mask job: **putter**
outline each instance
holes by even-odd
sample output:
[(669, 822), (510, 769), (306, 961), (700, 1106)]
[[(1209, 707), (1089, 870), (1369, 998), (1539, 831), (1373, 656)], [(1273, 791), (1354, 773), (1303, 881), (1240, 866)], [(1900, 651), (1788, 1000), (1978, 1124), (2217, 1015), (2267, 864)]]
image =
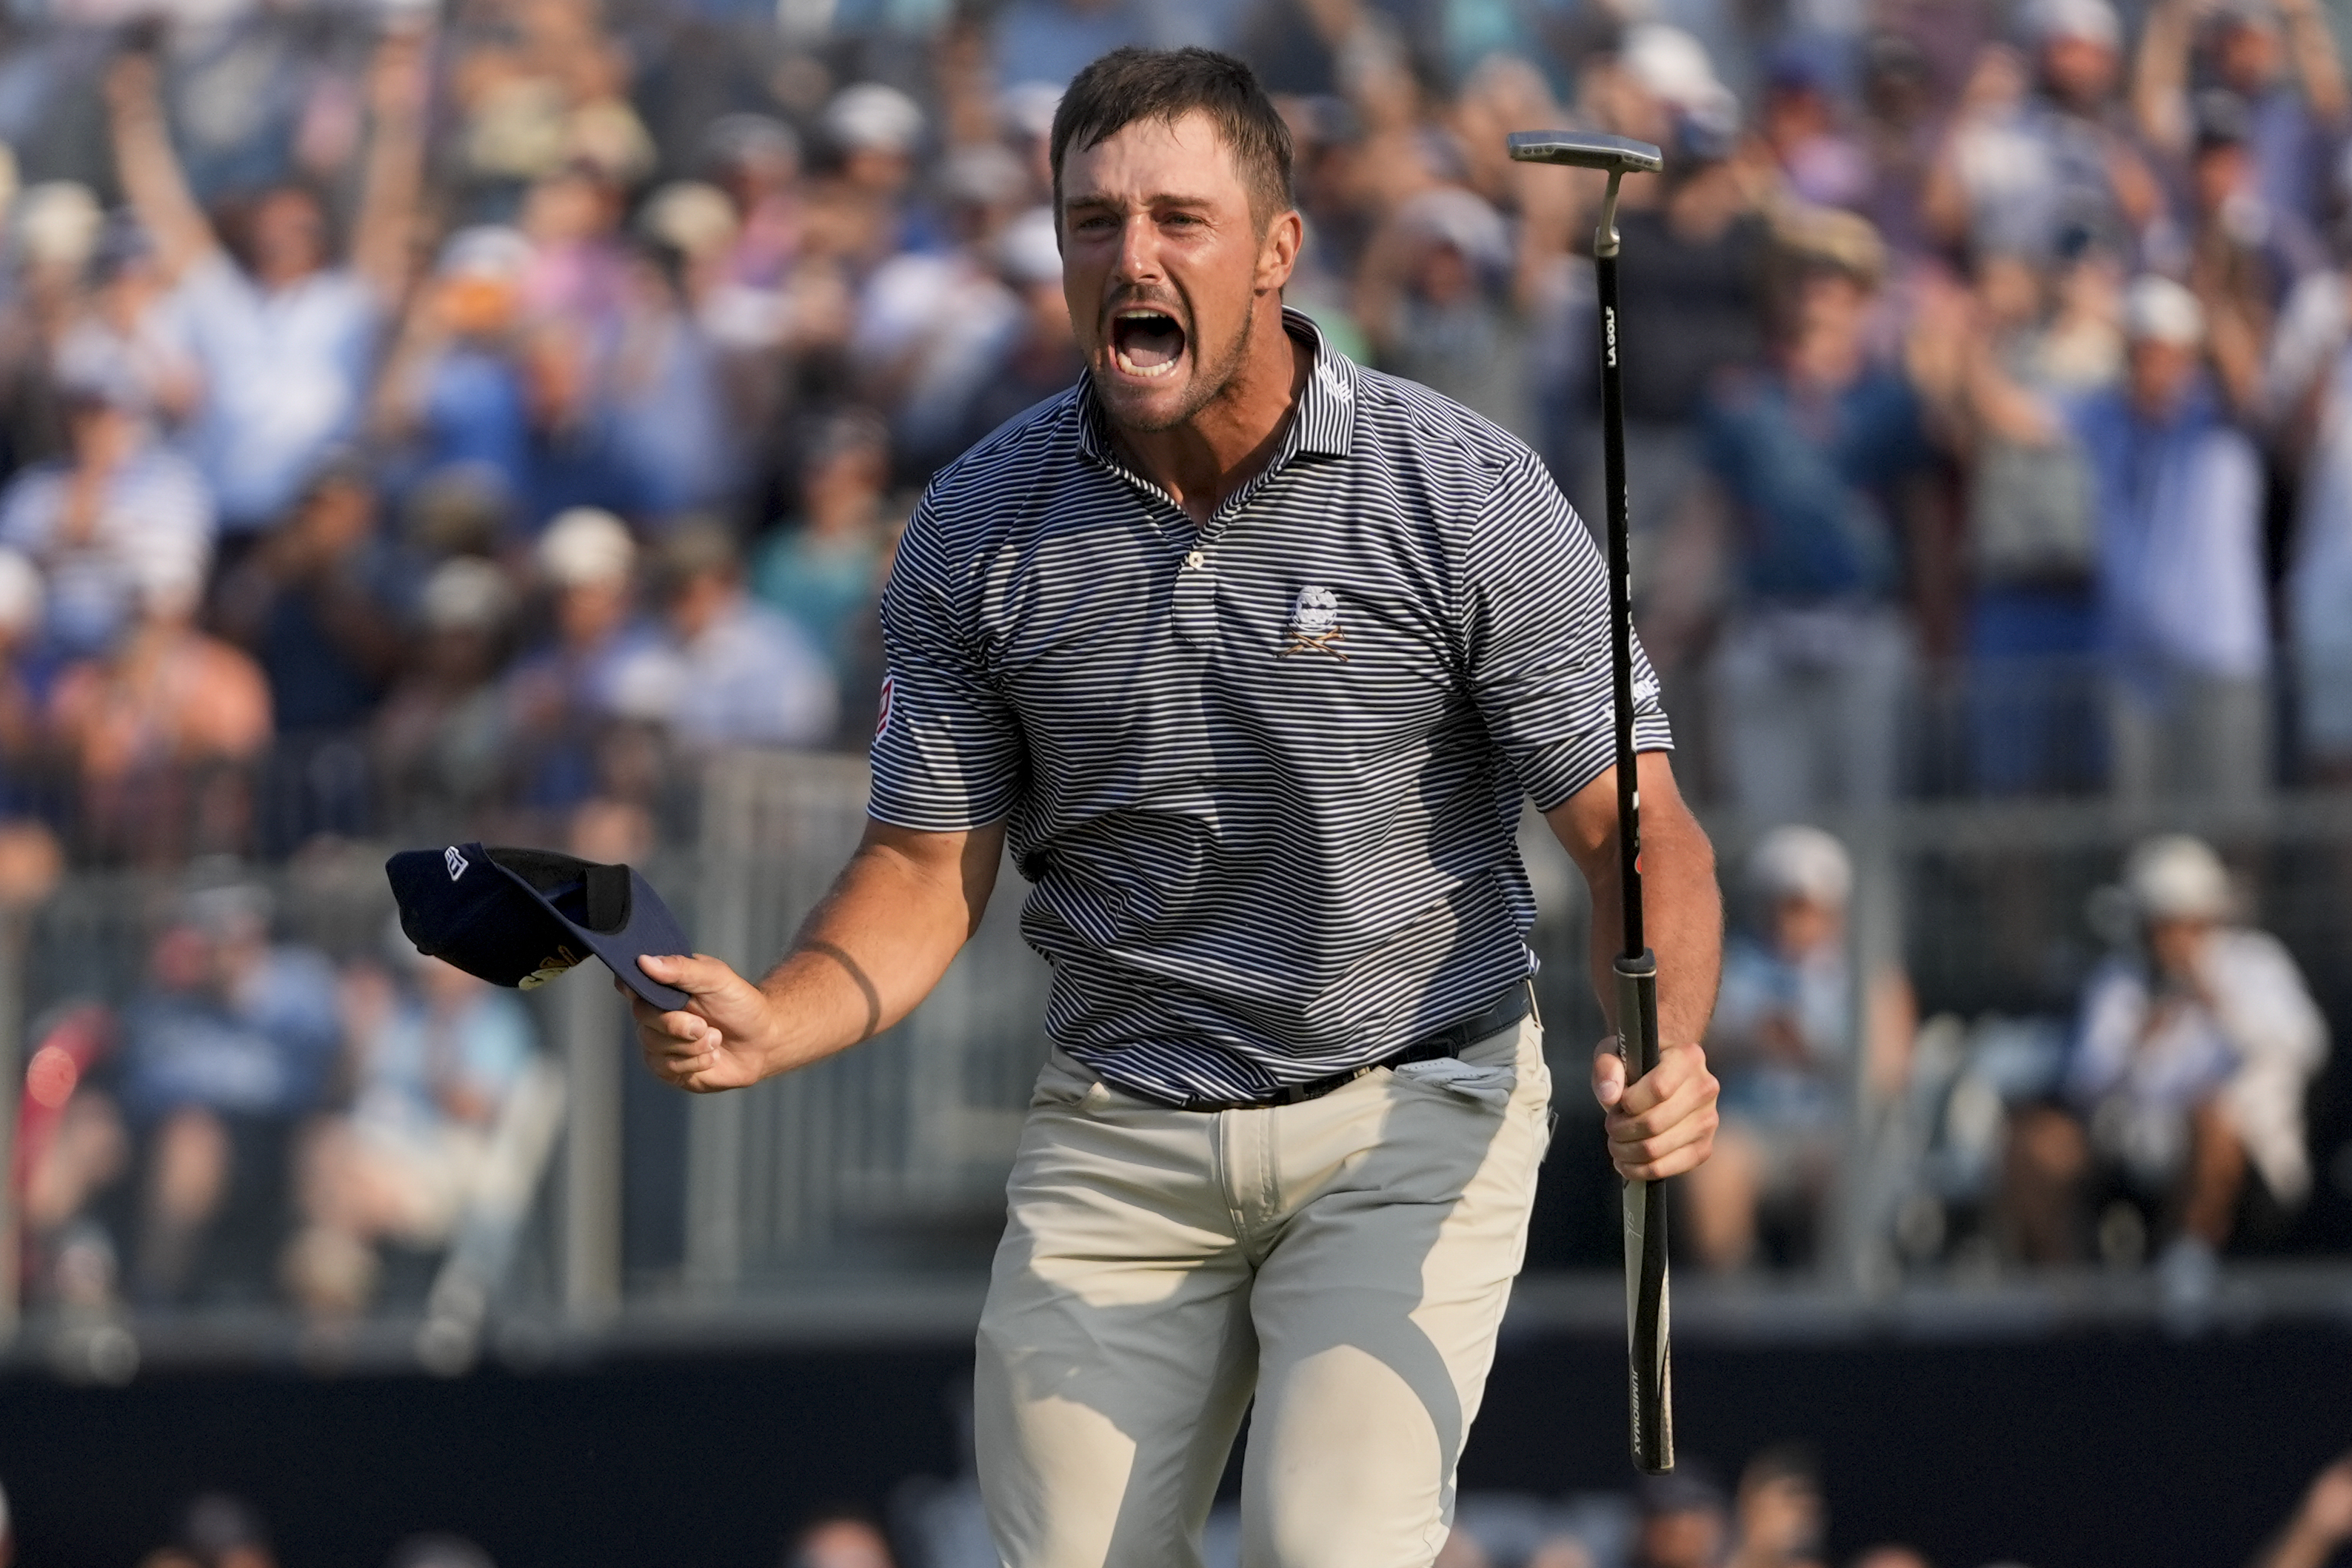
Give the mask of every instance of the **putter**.
[[(1653, 144), (1601, 133), (1548, 131), (1511, 133), (1507, 141), (1513, 160), (1598, 169), (1608, 175), (1593, 249), (1601, 330), (1601, 357), (1623, 948), (1614, 962), (1616, 1047), (1626, 1063), (1628, 1087), (1656, 1066), (1659, 1046), (1655, 959), (1643, 936), (1633, 683), (1629, 548), (1618, 298), (1619, 240), (1614, 217), (1622, 178), (1628, 172), (1657, 172), (1663, 168), (1663, 153)], [(1643, 1473), (1663, 1473), (1674, 1468), (1665, 1183), (1628, 1180), (1623, 1191), (1623, 1250), (1627, 1295), (1631, 1447), (1635, 1464)]]

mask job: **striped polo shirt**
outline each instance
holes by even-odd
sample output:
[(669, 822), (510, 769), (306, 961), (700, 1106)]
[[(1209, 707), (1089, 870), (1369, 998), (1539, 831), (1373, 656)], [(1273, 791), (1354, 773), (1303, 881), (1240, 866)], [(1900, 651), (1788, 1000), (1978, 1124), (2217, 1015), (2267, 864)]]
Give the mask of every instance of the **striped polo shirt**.
[[(1360, 368), (1328, 348), (1304, 316), (1286, 311), (1286, 327), (1315, 357), (1276, 457), (1201, 526), (1119, 456), (1088, 380), (1005, 425), (937, 476), (908, 526), (881, 607), (888, 674), (873, 754), (872, 816), (910, 829), (951, 832), (1001, 821), (1030, 892), (1023, 933), (1054, 967), (1046, 1028), (1053, 1040), (1108, 1082), (1165, 1099), (1242, 1100), (1376, 1061), (1485, 1009), (1532, 969), (1533, 895), (1516, 846), (1522, 794), (1550, 809), (1600, 776), (1614, 758), (1604, 566), (1585, 528), (1528, 448), (1489, 422), (1422, 386)], [(1671, 745), (1649, 664), (1637, 651), (1637, 745)]]

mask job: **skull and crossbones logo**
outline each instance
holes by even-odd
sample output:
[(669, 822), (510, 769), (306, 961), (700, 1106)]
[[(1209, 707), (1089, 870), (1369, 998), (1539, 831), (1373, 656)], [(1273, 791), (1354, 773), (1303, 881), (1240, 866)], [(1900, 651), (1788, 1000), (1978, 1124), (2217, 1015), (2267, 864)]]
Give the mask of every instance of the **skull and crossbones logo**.
[(1344, 662), (1349, 656), (1338, 645), (1345, 637), (1339, 622), (1337, 595), (1326, 588), (1307, 587), (1300, 590), (1296, 599), (1291, 622), (1291, 637), (1282, 655), (1317, 652), (1326, 653)]

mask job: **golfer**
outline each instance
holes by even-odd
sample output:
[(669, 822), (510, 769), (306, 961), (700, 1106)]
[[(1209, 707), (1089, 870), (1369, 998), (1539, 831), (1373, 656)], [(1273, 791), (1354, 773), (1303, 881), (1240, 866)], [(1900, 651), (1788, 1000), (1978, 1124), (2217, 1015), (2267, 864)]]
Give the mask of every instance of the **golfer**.
[[(1009, 1568), (1179, 1568), (1200, 1563), (1200, 1534), (1240, 1422), (1255, 1402), (1244, 1483), (1244, 1562), (1255, 1568), (1412, 1568), (1431, 1563), (1451, 1527), (1454, 1475), (1523, 1247), (1550, 1117), (1540, 1026), (1530, 1007), (1532, 894), (1515, 844), (1523, 798), (1531, 798), (1593, 886), (1599, 972), (1616, 946), (1612, 701), (1603, 569), (1583, 527), (1521, 443), (1444, 397), (1351, 364), (1281, 301), (1302, 243), (1285, 126), (1244, 65), (1211, 52), (1118, 50), (1087, 67), (1061, 100), (1050, 141), (1068, 306), (1088, 371), (1075, 388), (1012, 422), (940, 476), (908, 525), (881, 609), (888, 660), (866, 840), (783, 960), (756, 987), (709, 957), (645, 958), (646, 971), (694, 998), (683, 1012), (635, 1007), (644, 1054), (665, 1080), (698, 1092), (741, 1087), (848, 1049), (913, 1009), (982, 919), (1005, 845), (1031, 883), (1023, 929), (1053, 967), (1047, 1057), (1018, 1154), (978, 1346), (975, 1443), (992, 1528)], [(1646, 883), (1665, 995), (1661, 1066), (1629, 1090), (1614, 1055), (1597, 1052), (1591, 1076), (1618, 1169), (1654, 1179), (1696, 1166), (1714, 1136), (1716, 1087), (1696, 1045), (1715, 991), (1720, 917), (1708, 844), (1675, 789), (1654, 674), (1637, 665)]]

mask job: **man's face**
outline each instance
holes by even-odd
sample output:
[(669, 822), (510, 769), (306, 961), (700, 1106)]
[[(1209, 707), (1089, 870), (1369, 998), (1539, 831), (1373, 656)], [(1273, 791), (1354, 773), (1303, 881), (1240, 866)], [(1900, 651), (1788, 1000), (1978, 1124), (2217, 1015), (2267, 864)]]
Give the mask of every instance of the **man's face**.
[(279, 190), (262, 198), (251, 218), (252, 253), (257, 272), (267, 280), (289, 280), (305, 276), (323, 267), (326, 257), (325, 218), (314, 199), (300, 190)]
[(2192, 168), (2192, 187), (2198, 211), (2204, 214), (2218, 214), (2231, 198), (2249, 184), (2250, 163), (2246, 149), (2242, 144), (2225, 143), (2204, 148), (2197, 153)]
[(2042, 66), (2045, 79), (2059, 99), (2077, 110), (2088, 110), (2104, 100), (2116, 80), (2118, 60), (2116, 49), (2102, 41), (2084, 37), (2063, 36), (2050, 39), (2043, 47)]
[(1223, 390), (1241, 366), (1255, 312), (1286, 279), (1295, 253), (1296, 215), (1282, 214), (1262, 235), (1253, 215), (1248, 188), (1210, 117), (1193, 112), (1171, 123), (1148, 120), (1129, 124), (1097, 146), (1066, 154), (1062, 211), (1065, 295), (1071, 324), (1107, 410), (1116, 423), (1142, 431), (1162, 431), (1184, 423)]
[(2200, 918), (2172, 917), (2151, 920), (2147, 926), (2147, 947), (2158, 969), (2167, 977), (2182, 981), (2192, 981), (2200, 972), (2204, 954), (2215, 923)]
[(1720, 1559), (1726, 1523), (1717, 1510), (1691, 1509), (1672, 1512), (1649, 1515), (1641, 1521), (1637, 1543), (1637, 1559), (1648, 1568), (1712, 1568)]
[(2201, 356), (2196, 347), (2150, 339), (2134, 342), (2129, 349), (2129, 392), (2134, 406), (2145, 418), (2166, 419), (2179, 407), (2199, 367)]
[(2230, 89), (2251, 97), (2268, 89), (2280, 72), (2284, 45), (2277, 29), (2252, 19), (2240, 19), (2225, 26), (2214, 43), (2216, 73)]

